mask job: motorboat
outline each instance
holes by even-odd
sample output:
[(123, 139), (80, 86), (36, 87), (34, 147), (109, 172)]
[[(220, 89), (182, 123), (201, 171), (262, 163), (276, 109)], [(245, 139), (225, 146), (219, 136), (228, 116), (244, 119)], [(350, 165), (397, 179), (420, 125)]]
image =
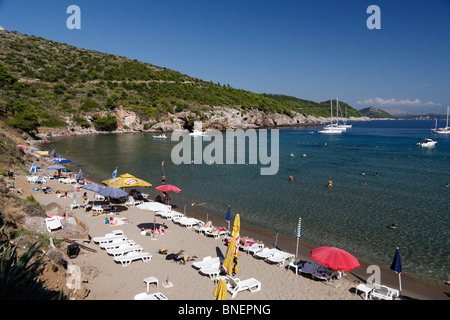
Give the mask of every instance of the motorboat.
[(417, 143), (418, 146), (423, 147), (433, 147), (435, 146), (437, 142), (427, 138), (422, 141)]
[(432, 129), (432, 132), (440, 134), (450, 134), (450, 127), (448, 125), (449, 109), (449, 105), (447, 108), (447, 113), (446, 126), (443, 128), (437, 128), (437, 118), (436, 121), (436, 125), (435, 129)]
[(206, 132), (205, 132), (198, 130), (194, 129), (193, 132), (189, 133), (190, 136), (207, 136)]
[(164, 134), (160, 134), (162, 135), (154, 136), (152, 137), (155, 139), (167, 139), (167, 136)]

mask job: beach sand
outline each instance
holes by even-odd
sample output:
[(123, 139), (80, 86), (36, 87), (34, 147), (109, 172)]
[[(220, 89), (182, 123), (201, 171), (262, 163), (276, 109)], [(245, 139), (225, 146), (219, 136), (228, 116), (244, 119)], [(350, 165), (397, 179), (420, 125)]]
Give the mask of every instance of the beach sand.
[[(120, 205), (123, 209), (111, 216), (128, 218), (129, 222), (123, 225), (113, 226), (104, 223), (104, 219), (110, 215), (91, 217), (92, 210), (86, 214), (83, 208), (69, 209), (73, 198), (60, 198), (55, 194), (45, 194), (41, 191), (33, 191), (32, 187), (41, 186), (28, 183), (24, 175), (16, 177), (16, 188), (23, 188), (24, 192), (20, 197), (24, 198), (31, 194), (43, 205), (56, 202), (89, 227), (89, 233), (91, 237), (103, 236), (117, 229), (123, 230), (127, 237), (143, 247), (143, 251), (152, 254), (152, 260), (146, 263), (139, 259), (125, 267), (114, 261), (112, 256), (93, 242), (83, 244), (97, 251), (95, 253), (82, 249), (76, 259), (68, 259), (70, 263), (79, 266), (82, 271), (81, 279), (90, 292), (85, 300), (130, 300), (137, 294), (145, 292), (147, 288), (142, 279), (149, 277), (157, 277), (160, 286), (150, 285), (149, 293), (161, 292), (171, 300), (214, 300), (213, 292), (216, 284), (208, 277), (200, 274), (192, 265), (193, 261), (189, 261), (183, 264), (165, 260), (166, 256), (158, 253), (159, 249), (164, 248), (170, 253), (177, 253), (181, 250), (192, 259), (199, 261), (205, 257), (225, 256), (227, 248), (221, 238), (217, 239), (199, 234), (192, 229), (184, 227), (157, 216), (156, 223), (166, 225), (166, 234), (154, 237), (141, 235), (141, 227), (148, 227), (154, 222), (154, 212)], [(367, 279), (366, 266), (362, 264), (361, 268), (348, 272), (338, 280), (328, 283), (302, 275), (297, 275), (290, 269), (271, 264), (240, 251), (237, 277), (242, 280), (254, 278), (260, 281), (262, 289), (258, 292), (243, 291), (237, 294), (236, 300), (364, 300), (364, 293), (355, 294), (356, 286)], [(403, 295), (413, 299), (449, 299), (443, 288), (426, 287), (415, 281), (403, 277)], [(241, 226), (241, 236), (251, 236), (264, 241), (266, 246), (273, 247), (270, 237), (257, 230)], [(398, 277), (395, 273), (382, 271), (388, 275), (382, 277), (384, 283), (398, 290)], [(68, 185), (51, 179), (44, 185), (59, 190), (74, 190), (73, 185)], [(292, 240), (279, 237), (278, 242), (280, 248), (295, 254)], [(90, 200), (94, 200), (95, 193), (83, 189), (76, 193), (78, 203), (83, 204), (82, 195), (86, 191)], [(310, 248), (302, 245), (299, 250), (299, 259), (313, 261), (308, 257)], [(95, 275), (83, 274), (83, 270), (96, 270)], [(183, 213), (184, 204), (178, 206), (176, 210)], [(212, 220), (215, 225), (223, 225), (223, 221)], [(168, 280), (172, 285), (168, 289), (163, 285)], [(56, 237), (59, 231), (53, 231)], [(228, 292), (227, 299), (232, 298)]]

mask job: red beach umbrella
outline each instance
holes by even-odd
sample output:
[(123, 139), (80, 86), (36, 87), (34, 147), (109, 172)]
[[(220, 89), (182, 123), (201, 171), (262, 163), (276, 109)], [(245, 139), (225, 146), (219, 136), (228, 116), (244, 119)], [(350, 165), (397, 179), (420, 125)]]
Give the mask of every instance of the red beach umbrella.
[(356, 258), (345, 250), (339, 248), (326, 246), (324, 246), (311, 250), (310, 257), (323, 265), (331, 268), (336, 270), (349, 271), (355, 268), (359, 268), (360, 264)]
[(182, 190), (175, 186), (171, 185), (162, 185), (154, 188), (157, 190), (162, 191), (171, 191), (177, 193), (181, 192)]

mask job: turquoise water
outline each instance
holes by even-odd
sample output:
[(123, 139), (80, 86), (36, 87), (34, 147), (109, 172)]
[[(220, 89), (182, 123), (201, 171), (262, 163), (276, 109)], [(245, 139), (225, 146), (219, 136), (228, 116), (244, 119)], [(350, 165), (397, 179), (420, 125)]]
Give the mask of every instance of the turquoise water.
[[(157, 186), (162, 172), (167, 178), (165, 183), (176, 185), (184, 191), (179, 194), (172, 194), (172, 202), (182, 208), (184, 204), (207, 203), (200, 207), (190, 207), (206, 214), (224, 218), (229, 204), (233, 214), (240, 213), (242, 224), (257, 226), (275, 233), (281, 233), (293, 238), (298, 219), (302, 218), (301, 241), (315, 246), (328, 245), (343, 248), (363, 260), (386, 267), (390, 267), (396, 246), (400, 248), (404, 273), (440, 284), (449, 279), (450, 253), (449, 238), (450, 220), (448, 216), (450, 200), (450, 188), (445, 188), (445, 184), (450, 182), (450, 136), (432, 134), (433, 121), (378, 121), (353, 123), (353, 127), (340, 135), (322, 135), (317, 133), (318, 127), (308, 127), (279, 129), (279, 172), (274, 176), (261, 176), (259, 164), (244, 165), (234, 164), (215, 165), (201, 164), (174, 165), (171, 160), (171, 150), (178, 142), (167, 141), (152, 139), (153, 134), (94, 135), (59, 138), (50, 145), (63, 157), (68, 147), (74, 167), (81, 168), (86, 175), (98, 180), (109, 179), (116, 166), (119, 174), (130, 173)], [(431, 138), (439, 142), (434, 149), (421, 149), (415, 144), (423, 138)], [(334, 187), (330, 190), (326, 184), (331, 177)], [(395, 222), (399, 228), (393, 230), (388, 227)], [(294, 181), (289, 181), (288, 174), (293, 174)], [(151, 197), (160, 193), (150, 190)], [(203, 142), (204, 147), (211, 142)]]

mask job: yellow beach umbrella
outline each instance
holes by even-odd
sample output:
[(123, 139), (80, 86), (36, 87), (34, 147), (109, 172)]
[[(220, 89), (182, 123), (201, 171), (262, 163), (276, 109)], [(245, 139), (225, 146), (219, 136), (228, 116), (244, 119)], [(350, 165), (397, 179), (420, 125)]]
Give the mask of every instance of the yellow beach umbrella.
[(126, 173), (127, 174), (120, 175), (119, 177), (105, 180), (102, 182), (109, 186), (122, 188), (125, 187), (137, 187), (141, 186), (145, 187), (149, 187), (153, 186), (150, 183), (143, 180), (137, 178), (130, 174)]
[(225, 279), (220, 279), (213, 293), (213, 294), (216, 298), (216, 300), (226, 300), (227, 284)]

